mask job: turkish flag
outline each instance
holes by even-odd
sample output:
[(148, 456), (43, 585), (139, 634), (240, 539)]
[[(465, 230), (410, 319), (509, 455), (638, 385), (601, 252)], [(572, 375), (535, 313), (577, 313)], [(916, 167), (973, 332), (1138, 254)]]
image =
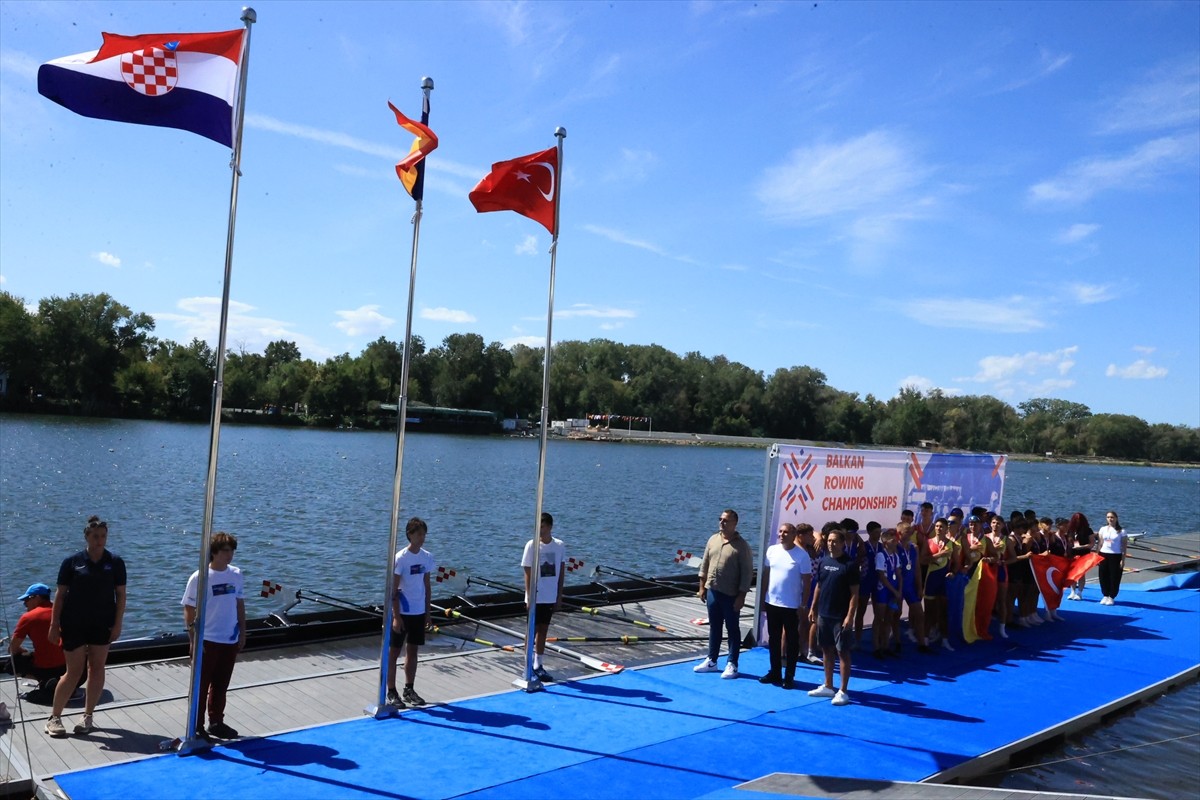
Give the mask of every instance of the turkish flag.
[(1072, 584), (1085, 575), (1090, 569), (1103, 561), (1103, 557), (1100, 553), (1094, 552), (1090, 552), (1077, 557), (1072, 560), (1066, 574), (1065, 580)]
[(1066, 577), (1069, 566), (1068, 559), (1062, 556), (1044, 553), (1031, 556), (1030, 563), (1036, 583), (1048, 610), (1053, 611), (1058, 609), (1062, 600), (1063, 591), (1067, 583)]
[(494, 163), (491, 172), (483, 178), (469, 194), (469, 199), (479, 213), (512, 210), (540, 223), (555, 236), (555, 203), (559, 182), (557, 148), (550, 149), (511, 160)]

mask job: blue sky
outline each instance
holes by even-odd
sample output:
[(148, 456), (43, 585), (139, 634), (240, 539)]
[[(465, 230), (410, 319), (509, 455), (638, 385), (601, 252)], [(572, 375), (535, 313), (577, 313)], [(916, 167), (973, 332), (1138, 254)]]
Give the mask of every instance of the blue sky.
[[(539, 345), (544, 338), (549, 235), (538, 224), (512, 213), (475, 214), (466, 195), (493, 162), (551, 147), (556, 125), (566, 128), (554, 338), (599, 338), (727, 357), (768, 373), (792, 365), (816, 366), (839, 389), (888, 399), (904, 385), (1020, 401), (1048, 395), (1161, 423), (1200, 423), (1200, 3), (1049, 3), (353, 3), (260, 2), (253, 31), (229, 346), (257, 353), (272, 339), (294, 340), (310, 359), (357, 352), (376, 337), (403, 338), (413, 206), (391, 169), (412, 139), (395, 125), (387, 99), (413, 117), (420, 113), (420, 77), (434, 77), (431, 123), (442, 144), (429, 159), (413, 330), (433, 346), (453, 332), (479, 332), (487, 341)], [(39, 63), (99, 47), (101, 33), (183, 32), (240, 28), (237, 3), (6, 3), (0, 9), (0, 287), (32, 303), (51, 295), (103, 291), (157, 319), (160, 338), (216, 340), (229, 191), (228, 149), (191, 133), (79, 118), (35, 93)]]

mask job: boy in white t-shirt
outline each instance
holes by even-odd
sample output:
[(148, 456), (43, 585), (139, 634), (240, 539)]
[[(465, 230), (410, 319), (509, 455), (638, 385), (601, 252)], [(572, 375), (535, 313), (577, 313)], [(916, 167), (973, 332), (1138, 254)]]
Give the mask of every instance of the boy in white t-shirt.
[[(239, 733), (224, 722), (227, 693), (236, 660), (246, 641), (246, 626), (243, 575), (231, 562), (237, 547), (237, 538), (225, 532), (217, 532), (211, 538), (207, 585), (208, 600), (205, 606), (204, 636), (201, 667), (200, 696), (196, 735), (204, 739), (204, 714), (206, 702), (209, 723), (207, 734), (220, 739), (235, 739)], [(195, 651), (195, 632), (199, 570), (190, 575), (181, 603), (193, 655)]]
[[(405, 532), (410, 545), (396, 554), (394, 565), (396, 587), (392, 600), (392, 628), (390, 634), (387, 682), (387, 704), (401, 710), (407, 705), (420, 706), (426, 703), (415, 691), (414, 686), (418, 662), (418, 647), (425, 643), (425, 632), (430, 623), (430, 575), (437, 567), (431, 554), (423, 548), (427, 533), (427, 524), (419, 518), (413, 517), (407, 523)], [(402, 696), (396, 689), (396, 663), (402, 648), (405, 648), (405, 685)]]
[[(543, 658), (549, 626), (553, 614), (560, 606), (565, 573), (565, 546), (563, 541), (552, 537), (553, 519), (551, 514), (542, 512), (540, 522), (537, 576), (537, 606), (535, 610), (535, 644), (533, 660), (533, 671), (539, 680), (547, 683), (554, 678), (544, 669)], [(534, 566), (534, 543), (532, 539), (525, 545), (521, 562), (524, 574), (527, 610), (529, 603), (529, 595)]]

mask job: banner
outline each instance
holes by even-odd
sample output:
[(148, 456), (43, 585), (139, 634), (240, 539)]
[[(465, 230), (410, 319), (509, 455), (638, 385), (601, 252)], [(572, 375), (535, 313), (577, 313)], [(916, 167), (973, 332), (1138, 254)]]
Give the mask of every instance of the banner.
[(855, 518), (864, 530), (868, 521), (874, 520), (887, 527), (894, 526), (900, 517), (905, 490), (907, 453), (900, 451), (876, 451), (778, 445), (778, 462), (775, 489), (773, 523), (770, 530), (773, 536), (780, 524), (806, 522), (818, 530), (826, 521)]

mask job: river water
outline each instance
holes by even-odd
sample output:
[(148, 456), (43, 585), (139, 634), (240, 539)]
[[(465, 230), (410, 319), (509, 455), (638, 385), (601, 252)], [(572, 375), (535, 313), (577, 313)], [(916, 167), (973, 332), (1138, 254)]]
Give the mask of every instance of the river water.
[[(61, 558), (83, 547), (82, 526), (91, 513), (109, 521), (109, 548), (126, 558), (130, 578), (125, 637), (181, 628), (179, 600), (186, 578), (198, 565), (208, 441), (208, 425), (0, 414), (0, 633), (9, 633), (21, 608), (11, 601), (33, 580), (53, 585)], [(395, 434), (224, 425), (213, 526), (239, 536), (237, 560), (251, 588), (268, 579), (291, 591), (305, 587), (356, 602), (379, 602), (390, 558), (387, 551), (395, 445)], [(585, 563), (568, 581), (586, 582), (597, 563), (647, 575), (678, 571), (672, 560), (677, 550), (699, 552), (725, 506), (740, 511), (742, 531), (754, 542), (761, 527), (766, 449), (582, 442), (549, 442), (544, 507), (556, 516), (555, 534), (566, 541), (569, 555)], [(442, 566), (494, 581), (520, 583), (520, 550), (534, 530), (538, 440), (419, 434), (406, 437), (401, 517), (422, 516), (431, 527), (427, 546)], [(1200, 757), (1196, 738), (1094, 759), (1100, 772), (1083, 755), (1196, 733), (1200, 690), (1195, 683), (1045, 755), (1059, 764), (988, 777), (988, 781), (1005, 787), (1163, 797), (1196, 796)], [(1080, 509), (1096, 524), (1107, 509), (1117, 509), (1127, 530), (1164, 534), (1196, 530), (1200, 504), (1200, 471), (1195, 469), (1008, 463), (1003, 510), (1032, 508), (1043, 514), (1062, 517)], [(248, 615), (262, 616), (281, 606), (280, 596), (264, 599), (248, 591)]]

